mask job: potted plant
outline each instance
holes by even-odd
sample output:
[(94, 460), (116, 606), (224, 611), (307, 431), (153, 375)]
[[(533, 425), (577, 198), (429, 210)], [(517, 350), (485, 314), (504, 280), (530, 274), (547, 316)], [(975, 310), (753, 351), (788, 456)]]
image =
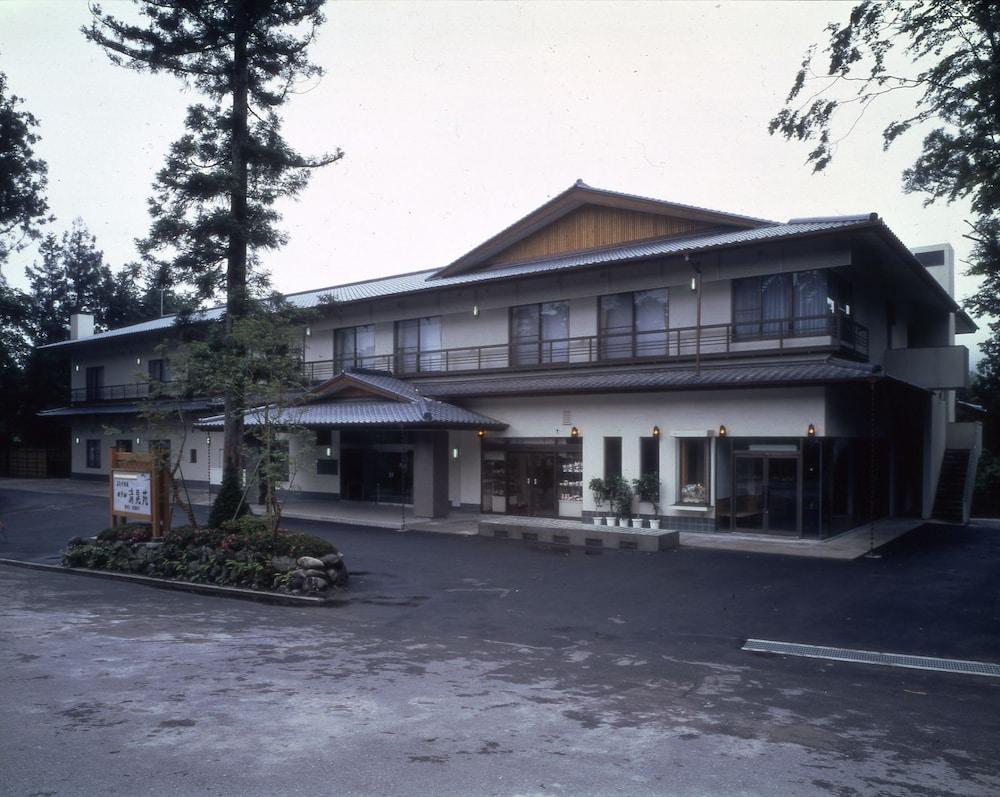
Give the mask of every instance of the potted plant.
[(633, 514), (632, 506), (634, 498), (634, 493), (629, 483), (620, 477), (615, 477), (610, 483), (611, 501), (619, 526), (626, 529)]
[(611, 497), (608, 482), (601, 478), (597, 477), (591, 479), (588, 485), (591, 492), (596, 507), (596, 511), (593, 517), (593, 523), (596, 525), (604, 525), (606, 518), (601, 509), (602, 505), (608, 502)]
[(647, 502), (651, 504), (653, 509), (653, 516), (650, 520), (650, 529), (656, 529), (660, 527), (660, 483), (657, 475), (653, 473), (645, 473), (638, 479), (633, 480), (633, 487), (641, 502)]

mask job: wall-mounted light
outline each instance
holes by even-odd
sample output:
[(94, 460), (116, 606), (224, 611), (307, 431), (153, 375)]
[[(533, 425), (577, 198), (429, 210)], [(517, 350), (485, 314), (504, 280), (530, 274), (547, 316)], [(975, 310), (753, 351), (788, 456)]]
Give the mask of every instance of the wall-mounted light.
[(697, 291), (697, 275), (692, 275), (690, 279), (690, 287), (691, 291)]
[(136, 365), (141, 365), (141, 357), (137, 357), (136, 360)]
[(807, 435), (811, 438), (815, 437), (816, 433), (816, 429), (813, 423), (809, 423), (807, 430)]
[(324, 454), (328, 457), (332, 456), (332, 448), (327, 446), (325, 450), (326, 454)]
[(452, 458), (456, 460), (460, 458), (459, 457), (460, 451), (458, 447), (453, 447), (452, 452)]
[(720, 425), (718, 435), (719, 433), (719, 437), (726, 437), (727, 435), (727, 429), (725, 425)]
[(661, 433), (660, 429), (658, 426), (654, 425), (652, 429), (652, 436), (655, 438), (659, 438)]
[(79, 372), (80, 370), (80, 365), (76, 363), (74, 367), (76, 372)]
[(311, 336), (312, 332), (311, 331), (311, 327), (307, 326), (305, 329), (305, 336), (307, 337)]
[(473, 308), (473, 316), (475, 317), (479, 317), (480, 313), (480, 309), (478, 305), (474, 305)]
[(478, 430), (477, 433), (477, 437), (481, 439), (485, 437), (486, 432), (483, 430)]
[(137, 437), (135, 441), (136, 445), (139, 445), (141, 442), (141, 438), (139, 437)]
[(80, 439), (79, 437), (75, 437), (75, 444), (78, 445), (80, 444)]
[(570, 431), (570, 434), (571, 438), (578, 438), (579, 436), (579, 429), (575, 426), (573, 426)]

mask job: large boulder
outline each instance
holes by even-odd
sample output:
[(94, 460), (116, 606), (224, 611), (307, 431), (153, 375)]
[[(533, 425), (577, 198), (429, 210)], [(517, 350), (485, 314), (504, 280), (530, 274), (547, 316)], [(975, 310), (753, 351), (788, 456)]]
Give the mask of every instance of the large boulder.
[(324, 570), (324, 565), (323, 561), (314, 557), (304, 556), (297, 559), (297, 564), (299, 568), (307, 569)]

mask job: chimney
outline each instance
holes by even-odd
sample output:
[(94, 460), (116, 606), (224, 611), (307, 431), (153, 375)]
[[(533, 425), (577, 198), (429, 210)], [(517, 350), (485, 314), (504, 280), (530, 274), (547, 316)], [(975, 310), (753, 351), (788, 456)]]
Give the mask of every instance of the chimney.
[(93, 314), (85, 313), (73, 313), (70, 317), (70, 339), (75, 340), (92, 336), (94, 333), (94, 318)]
[(950, 244), (945, 243), (930, 246), (918, 247), (911, 249), (917, 259), (926, 269), (953, 298), (955, 293), (954, 251)]

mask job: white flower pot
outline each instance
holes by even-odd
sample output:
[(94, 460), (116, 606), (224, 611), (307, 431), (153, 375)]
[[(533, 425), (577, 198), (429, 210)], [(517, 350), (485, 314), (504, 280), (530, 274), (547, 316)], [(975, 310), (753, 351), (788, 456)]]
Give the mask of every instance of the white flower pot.
[(593, 525), (603, 525), (605, 520), (603, 516), (594, 515), (592, 518)]
[(661, 522), (659, 518), (650, 519), (650, 529), (659, 529)]
[(634, 518), (631, 522), (632, 528), (643, 528), (643, 519), (639, 518)]
[(627, 528), (629, 527), (629, 523), (628, 519), (619, 519), (618, 522), (619, 527), (623, 528)]

